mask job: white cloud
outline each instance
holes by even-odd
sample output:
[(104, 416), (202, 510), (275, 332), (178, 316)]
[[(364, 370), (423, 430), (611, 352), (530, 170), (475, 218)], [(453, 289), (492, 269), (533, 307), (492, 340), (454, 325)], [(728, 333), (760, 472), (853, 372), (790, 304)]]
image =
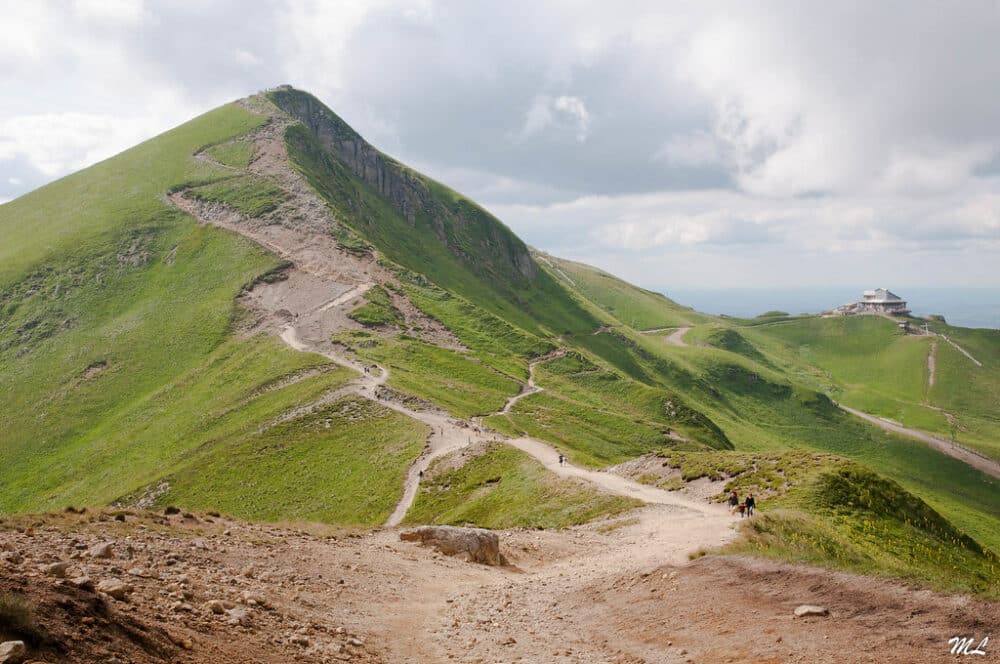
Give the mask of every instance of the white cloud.
[(149, 17), (141, 0), (74, 0), (72, 4), (74, 12), (78, 17), (104, 25), (133, 27), (143, 22)]
[(236, 49), (233, 53), (233, 58), (235, 62), (242, 66), (249, 67), (253, 67), (261, 64), (260, 58), (254, 53), (245, 49)]
[(543, 94), (535, 97), (524, 118), (524, 122), (517, 139), (522, 140), (552, 130), (558, 132), (569, 132), (578, 143), (586, 141), (590, 130), (591, 117), (584, 101), (580, 97), (565, 95), (554, 97)]
[(15, 179), (32, 186), (107, 156), (229, 99), (285, 81), (312, 91), (375, 144), (489, 205), (536, 246), (622, 268), (638, 279), (683, 267), (683, 278), (761, 281), (803, 267), (823, 280), (843, 279), (865, 256), (905, 271), (906, 259), (928, 265), (940, 280), (957, 282), (974, 275), (999, 283), (1000, 145), (1000, 11), (975, 2), (951, 4), (946, 12), (931, 3), (810, 3), (792, 6), (636, 1), (625, 10), (605, 3), (511, 1), (503, 6), (447, 0), (278, 0), (272, 4), (217, 0), (205, 4), (71, 1), (63, 3), (7, 2), (0, 32), (0, 162), (0, 195), (15, 195)]
[(676, 135), (667, 140), (650, 158), (654, 161), (660, 161), (675, 165), (694, 167), (717, 165), (723, 162), (723, 152), (718, 140), (712, 133), (702, 130), (693, 133)]
[(963, 185), (980, 165), (989, 162), (999, 151), (995, 131), (983, 122), (984, 111), (1000, 115), (1000, 96), (995, 85), (1000, 76), (995, 39), (988, 36), (1000, 29), (1000, 13), (976, 10), (971, 3), (949, 12), (933, 12), (928, 5), (896, 5), (891, 2), (859, 12), (857, 7), (834, 3), (814, 6), (810, 11), (760, 12), (748, 5), (731, 6), (697, 26), (680, 62), (679, 73), (702, 91), (715, 106), (715, 135), (728, 147), (732, 165), (745, 192), (767, 196), (790, 196), (814, 192), (855, 193), (867, 191), (932, 192), (953, 190)]

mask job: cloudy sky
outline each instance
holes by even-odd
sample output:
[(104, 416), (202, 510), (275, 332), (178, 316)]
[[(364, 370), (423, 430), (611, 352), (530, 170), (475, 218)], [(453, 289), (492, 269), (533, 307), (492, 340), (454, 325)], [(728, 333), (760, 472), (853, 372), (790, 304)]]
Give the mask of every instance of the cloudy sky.
[(591, 262), (648, 287), (838, 285), (1000, 284), (1000, 1), (926, 2), (593, 2), (385, 0), (281, 1), (84, 0), (59, 2), (0, 1), (0, 200), (10, 199), (143, 140), (210, 108), (262, 88), (288, 82), (316, 94), (377, 146), (483, 203), (531, 244), (554, 254)]

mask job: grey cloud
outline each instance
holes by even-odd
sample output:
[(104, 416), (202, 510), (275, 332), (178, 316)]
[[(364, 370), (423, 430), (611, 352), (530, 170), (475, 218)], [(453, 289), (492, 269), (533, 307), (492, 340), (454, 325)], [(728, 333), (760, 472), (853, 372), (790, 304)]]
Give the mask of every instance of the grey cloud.
[(997, 195), (1000, 191), (1000, 45), (1000, 9), (992, 2), (772, 3), (539, 3), (523, 0), (489, 5), (453, 0), (373, 0), (363, 3), (287, 0), (256, 3), (220, 0), (204, 3), (148, 2), (139, 17), (81, 17), (44, 3), (17, 3), (0, 29), (0, 118), (0, 147), (0, 198), (10, 197), (236, 97), (285, 81), (313, 91), (374, 144), (486, 205), (536, 247), (587, 260), (641, 279), (776, 281), (780, 272), (807, 269), (831, 281), (873, 266), (865, 258), (882, 251), (885, 264), (906, 273), (906, 256), (936, 256), (936, 279), (957, 282), (974, 274), (998, 284)]

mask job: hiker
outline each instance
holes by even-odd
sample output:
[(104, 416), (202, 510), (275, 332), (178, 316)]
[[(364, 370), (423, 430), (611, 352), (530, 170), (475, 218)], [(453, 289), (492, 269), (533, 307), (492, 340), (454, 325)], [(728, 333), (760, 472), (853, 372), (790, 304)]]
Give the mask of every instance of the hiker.
[(418, 479), (421, 480), (422, 480), (424, 475), (424, 471), (422, 470), (421, 469), (418, 473)]
[(734, 489), (729, 497), (728, 501), (730, 508), (730, 513), (735, 513), (740, 502), (737, 493)]
[(755, 500), (751, 492), (745, 500), (745, 506), (747, 514), (747, 517), (751, 517), (755, 509)]
[(564, 465), (565, 461), (565, 457), (564, 455), (560, 453), (558, 457), (558, 461), (560, 466)]
[(741, 519), (745, 517), (746, 505), (745, 503), (739, 503), (737, 507), (737, 509), (740, 513)]

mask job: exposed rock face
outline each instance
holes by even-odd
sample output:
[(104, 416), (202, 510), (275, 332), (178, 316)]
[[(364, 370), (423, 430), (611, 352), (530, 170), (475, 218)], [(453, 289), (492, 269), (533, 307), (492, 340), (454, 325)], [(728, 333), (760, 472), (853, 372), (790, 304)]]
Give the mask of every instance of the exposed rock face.
[[(339, 159), (358, 177), (388, 200), (413, 227), (420, 219), (431, 226), (438, 240), (453, 254), (467, 262), (489, 260), (494, 271), (517, 280), (533, 282), (538, 273), (538, 267), (525, 244), (499, 221), (469, 201), (460, 199), (448, 205), (430, 193), (428, 182), (394, 160), (384, 155), (368, 143), (348, 125), (313, 96), (290, 88), (281, 88), (271, 95), (272, 101), (287, 113), (310, 129), (323, 147)], [(480, 246), (467, 246), (474, 237)], [(474, 255), (465, 255), (467, 250)]]
[(496, 566), (508, 564), (506, 560), (499, 550), (499, 540), (496, 534), (488, 530), (476, 528), (464, 528), (449, 526), (424, 526), (400, 534), (400, 539), (406, 541), (415, 541), (429, 545), (444, 554), (454, 556), (464, 556), (467, 561)]

